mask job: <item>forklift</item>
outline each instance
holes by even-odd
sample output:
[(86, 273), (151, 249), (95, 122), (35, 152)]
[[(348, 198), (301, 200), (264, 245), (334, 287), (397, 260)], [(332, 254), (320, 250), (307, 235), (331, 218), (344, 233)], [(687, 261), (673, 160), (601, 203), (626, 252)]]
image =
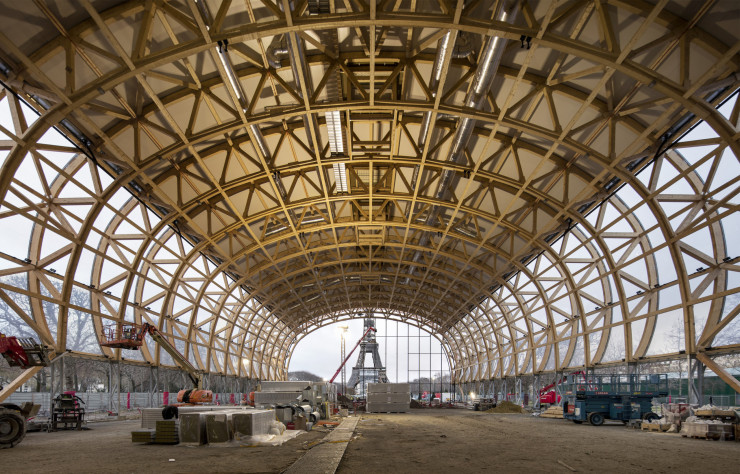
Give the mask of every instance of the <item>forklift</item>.
[(568, 377), (565, 393), (565, 401), (563, 407), (563, 417), (579, 424), (587, 420), (591, 424), (595, 426), (603, 425), (605, 419), (619, 420), (626, 424), (631, 420), (639, 419), (650, 422), (660, 417), (651, 411), (653, 398), (666, 397), (668, 394), (668, 385), (667, 374), (603, 374), (599, 375), (573, 374)]
[[(32, 338), (19, 338), (7, 336), (0, 332), (0, 353), (6, 360), (11, 367), (18, 367), (25, 370), (34, 367), (44, 367), (49, 365), (49, 348), (39, 344)], [(33, 404), (25, 404), (21, 407), (14, 404), (0, 403), (0, 449), (12, 448), (24, 439), (27, 427), (26, 419), (32, 416)]]

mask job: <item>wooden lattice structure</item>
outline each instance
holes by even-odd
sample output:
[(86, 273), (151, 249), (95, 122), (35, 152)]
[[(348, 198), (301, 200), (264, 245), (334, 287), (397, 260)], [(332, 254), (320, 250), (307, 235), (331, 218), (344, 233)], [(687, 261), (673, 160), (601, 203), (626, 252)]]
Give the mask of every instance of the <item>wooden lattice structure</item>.
[[(118, 358), (120, 351), (100, 345), (103, 325), (151, 322), (201, 371), (267, 379), (284, 378), (292, 351), (301, 337), (320, 326), (369, 312), (426, 328), (442, 341), (459, 382), (606, 364), (740, 350), (738, 165), (739, 7), (733, 1), (679, 2), (619, 1), (527, 1), (513, 6), (497, 1), (330, 1), (327, 13), (314, 1), (66, 1), (5, 2), (0, 20), (0, 165), (0, 296), (11, 318), (55, 348)], [(171, 363), (154, 345), (143, 344), (138, 358), (154, 364)]]

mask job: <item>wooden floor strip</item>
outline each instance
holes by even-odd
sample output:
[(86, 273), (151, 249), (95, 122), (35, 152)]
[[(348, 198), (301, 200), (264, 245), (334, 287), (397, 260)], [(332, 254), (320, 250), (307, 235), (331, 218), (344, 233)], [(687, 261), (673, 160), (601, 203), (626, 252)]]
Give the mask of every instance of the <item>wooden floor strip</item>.
[(332, 474), (336, 471), (359, 420), (359, 417), (350, 417), (344, 419), (339, 426), (330, 433), (316, 446), (311, 449), (284, 472), (287, 474), (297, 474), (326, 473)]

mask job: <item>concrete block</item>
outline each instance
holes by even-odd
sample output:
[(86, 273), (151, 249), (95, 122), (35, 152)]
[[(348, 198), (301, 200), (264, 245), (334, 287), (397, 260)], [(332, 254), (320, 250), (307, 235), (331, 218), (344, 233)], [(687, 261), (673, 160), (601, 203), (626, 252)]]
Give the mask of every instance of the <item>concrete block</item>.
[(371, 383), (367, 385), (368, 393), (410, 393), (410, 384), (406, 383)]
[(216, 413), (209, 413), (205, 415), (206, 425), (206, 438), (208, 443), (222, 443), (230, 441), (233, 438), (227, 414), (215, 412)]
[(146, 429), (156, 429), (156, 422), (164, 420), (162, 416), (162, 408), (145, 408), (141, 410), (142, 414), (141, 421), (141, 428)]
[(275, 418), (275, 412), (272, 410), (255, 410), (238, 413), (231, 413), (230, 415), (235, 437), (242, 436), (249, 436), (269, 434), (270, 424)]
[(410, 403), (410, 393), (369, 393), (367, 396), (368, 403)]
[(289, 407), (285, 408), (275, 408), (275, 415), (278, 420), (285, 424), (292, 421), (293, 412), (292, 408)]
[(180, 442), (184, 444), (201, 445), (206, 443), (206, 430), (205, 413), (184, 413), (179, 416), (180, 422), (179, 430), (180, 434)]
[(307, 381), (264, 381), (260, 383), (261, 392), (301, 392), (306, 388), (311, 386), (311, 382)]
[(255, 405), (277, 405), (288, 404), (294, 402), (296, 402), (299, 397), (302, 397), (302, 392), (255, 392), (254, 397)]

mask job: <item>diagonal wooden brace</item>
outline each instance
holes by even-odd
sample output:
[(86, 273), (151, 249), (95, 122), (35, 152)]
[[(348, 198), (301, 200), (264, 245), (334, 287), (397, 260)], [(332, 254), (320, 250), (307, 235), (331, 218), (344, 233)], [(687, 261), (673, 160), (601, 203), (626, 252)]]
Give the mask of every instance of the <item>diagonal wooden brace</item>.
[(695, 357), (715, 373), (732, 388), (738, 393), (740, 393), (740, 381), (739, 381), (723, 367), (718, 364), (712, 359), (704, 353), (698, 352)]
[(15, 379), (3, 388), (0, 392), (0, 402), (2, 402), (19, 388), (29, 379), (37, 373), (44, 367), (40, 366), (33, 366), (26, 369)]

